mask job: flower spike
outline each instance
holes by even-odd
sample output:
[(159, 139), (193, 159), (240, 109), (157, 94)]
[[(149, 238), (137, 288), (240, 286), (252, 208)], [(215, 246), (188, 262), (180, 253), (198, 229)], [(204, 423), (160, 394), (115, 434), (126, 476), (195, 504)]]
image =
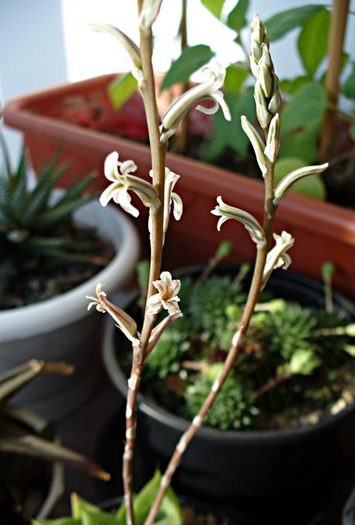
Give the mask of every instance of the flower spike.
[(155, 208), (160, 205), (157, 190), (149, 183), (135, 176), (131, 175), (132, 172), (136, 171), (137, 167), (133, 161), (129, 160), (122, 162), (118, 161), (119, 155), (117, 152), (113, 152), (106, 157), (104, 168), (105, 177), (112, 183), (104, 191), (101, 195), (100, 202), (102, 206), (106, 206), (112, 198), (117, 203), (128, 213), (138, 218), (139, 212), (131, 203), (131, 198), (128, 192), (132, 191), (137, 194), (145, 206)]
[(177, 294), (178, 294), (181, 287), (181, 280), (173, 280), (170, 272), (165, 271), (160, 274), (160, 280), (153, 281), (153, 285), (159, 292), (149, 297), (147, 305), (148, 314), (152, 316), (157, 315), (162, 309), (166, 309), (171, 316), (175, 316), (176, 314), (180, 313), (180, 309), (178, 303), (180, 300)]
[(215, 209), (210, 212), (214, 215), (220, 216), (217, 226), (218, 231), (220, 231), (221, 225), (229, 219), (233, 219), (238, 221), (242, 223), (248, 231), (253, 241), (260, 247), (265, 245), (266, 241), (264, 232), (261, 226), (255, 218), (249, 213), (236, 207), (230, 206), (224, 203), (220, 195), (217, 199), (218, 204)]
[(162, 116), (161, 135), (161, 141), (166, 142), (175, 132), (181, 120), (188, 111), (196, 104), (205, 99), (212, 99), (215, 105), (211, 108), (206, 108), (198, 104), (196, 109), (207, 114), (212, 114), (216, 112), (220, 106), (227, 121), (231, 119), (230, 111), (223, 97), (223, 93), (219, 89), (223, 86), (225, 75), (225, 68), (216, 61), (203, 69), (208, 75), (207, 80), (188, 90), (174, 101)]
[(94, 306), (98, 312), (103, 313), (109, 313), (115, 321), (117, 325), (126, 336), (129, 340), (133, 342), (137, 340), (138, 335), (136, 322), (125, 312), (123, 310), (106, 299), (107, 295), (102, 289), (103, 284), (98, 283), (96, 287), (96, 297), (88, 296), (85, 297), (91, 301), (88, 305), (88, 311)]

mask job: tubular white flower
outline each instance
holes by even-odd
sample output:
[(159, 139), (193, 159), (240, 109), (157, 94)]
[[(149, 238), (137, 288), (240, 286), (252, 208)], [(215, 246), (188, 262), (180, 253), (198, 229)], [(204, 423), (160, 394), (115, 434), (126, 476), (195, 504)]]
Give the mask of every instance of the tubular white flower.
[(100, 197), (100, 202), (102, 206), (106, 206), (111, 199), (120, 204), (123, 209), (135, 217), (138, 217), (139, 213), (138, 209), (131, 204), (131, 198), (128, 192), (132, 191), (137, 194), (145, 206), (154, 208), (159, 206), (160, 202), (158, 196), (157, 190), (149, 183), (129, 173), (136, 171), (137, 167), (133, 161), (129, 160), (122, 162), (118, 162), (119, 154), (114, 151), (105, 158), (104, 171), (105, 177), (112, 182), (103, 192)]
[(118, 328), (124, 333), (129, 340), (133, 342), (137, 340), (137, 336), (139, 335), (137, 331), (137, 324), (129, 315), (116, 305), (107, 300), (107, 295), (102, 289), (103, 284), (98, 283), (96, 287), (96, 297), (88, 296), (85, 297), (91, 301), (88, 305), (88, 311), (94, 306), (98, 312), (104, 313), (108, 312), (117, 324)]
[(265, 156), (273, 163), (274, 163), (277, 157), (278, 152), (279, 148), (280, 124), (279, 114), (277, 112), (270, 122), (267, 138), (267, 142), (264, 151)]
[(166, 142), (175, 132), (183, 116), (197, 103), (205, 99), (209, 99), (213, 100), (215, 104), (212, 108), (206, 108), (198, 104), (196, 109), (207, 114), (212, 114), (216, 112), (220, 106), (227, 121), (231, 119), (230, 111), (223, 97), (223, 93), (219, 89), (223, 86), (225, 75), (225, 69), (219, 62), (215, 61), (203, 69), (208, 75), (206, 81), (195, 86), (184, 93), (173, 102), (162, 116), (161, 135), (161, 141)]
[(162, 309), (166, 309), (171, 316), (174, 316), (180, 313), (180, 309), (178, 303), (180, 301), (178, 294), (181, 287), (181, 280), (173, 280), (170, 272), (165, 271), (160, 274), (160, 280), (153, 281), (153, 285), (159, 292), (151, 296), (150, 296), (147, 302), (147, 310), (149, 315), (157, 315)]
[(288, 249), (292, 247), (294, 243), (294, 239), (291, 234), (284, 231), (280, 235), (274, 234), (275, 245), (269, 252), (267, 256), (266, 262), (263, 274), (263, 286), (267, 283), (273, 270), (280, 268), (287, 269), (291, 263), (291, 257), (286, 253)]
[(242, 115), (241, 118), (241, 124), (242, 128), (248, 137), (253, 147), (257, 162), (262, 173), (263, 177), (264, 177), (267, 171), (267, 163), (264, 152), (265, 148), (265, 144), (263, 140), (258, 132), (254, 127), (248, 120), (246, 116)]
[(91, 22), (87, 24), (91, 29), (100, 32), (110, 34), (115, 37), (123, 48), (127, 56), (130, 63), (130, 68), (133, 75), (138, 81), (141, 81), (143, 77), (140, 50), (139, 48), (132, 39), (119, 29), (111, 25), (106, 23)]
[(308, 166), (297, 169), (291, 172), (282, 179), (275, 189), (274, 194), (273, 204), (276, 205), (285, 197), (292, 186), (295, 183), (299, 180), (307, 176), (322, 173), (330, 165), (327, 163), (320, 165)]
[(180, 176), (171, 171), (169, 168), (165, 168), (165, 177), (164, 208), (164, 233), (166, 233), (168, 227), (171, 209), (173, 206), (173, 214), (176, 221), (180, 220), (183, 212), (183, 205), (182, 200), (179, 195), (173, 192), (174, 187)]
[(162, 0), (144, 0), (140, 16), (139, 23), (141, 28), (145, 30), (149, 30), (157, 17), (161, 6)]
[(259, 246), (264, 246), (266, 242), (264, 232), (261, 226), (255, 218), (249, 213), (245, 211), (235, 207), (230, 206), (224, 203), (221, 196), (218, 196), (217, 199), (218, 204), (215, 209), (210, 212), (216, 216), (220, 216), (217, 226), (218, 231), (220, 231), (221, 225), (229, 219), (233, 219), (238, 221), (242, 223), (248, 231), (250, 235), (252, 240)]

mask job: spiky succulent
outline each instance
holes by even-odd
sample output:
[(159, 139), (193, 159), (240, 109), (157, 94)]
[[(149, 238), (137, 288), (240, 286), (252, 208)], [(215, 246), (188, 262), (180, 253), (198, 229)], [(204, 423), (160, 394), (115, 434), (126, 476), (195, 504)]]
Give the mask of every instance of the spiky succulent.
[[(53, 191), (56, 184), (67, 168), (64, 164), (57, 167), (59, 151), (43, 169), (34, 186), (31, 190), (28, 184), (28, 169), (25, 151), (23, 151), (16, 172), (11, 172), (8, 162), (5, 162), (5, 172), (0, 175), (0, 307), (5, 294), (12, 293), (12, 289), (19, 281), (19, 277), (34, 274), (39, 267), (44, 272), (65, 266), (82, 263), (89, 260), (91, 264), (98, 264), (95, 255), (96, 251), (91, 236), (78, 231), (73, 225), (72, 216), (73, 212), (94, 198), (94, 193), (83, 194), (94, 178), (90, 175), (72, 186), (56, 199)], [(9, 300), (5, 307), (15, 306)], [(37, 283), (32, 283), (34, 287), (41, 286)]]
[[(279, 299), (265, 298), (260, 303), (252, 319), (249, 335), (245, 338), (244, 345), (233, 371), (208, 415), (206, 421), (208, 425), (226, 429), (265, 425), (273, 413), (284, 411), (295, 402), (300, 406), (310, 401), (331, 410), (332, 404), (344, 396), (349, 399), (348, 377), (352, 370), (351, 357), (355, 356), (355, 347), (351, 345), (355, 334), (355, 325), (342, 318), (339, 313), (308, 308)], [(234, 330), (238, 323), (244, 302), (243, 285), (227, 276), (212, 275), (206, 280), (196, 285), (189, 279), (182, 279), (183, 300), (180, 304), (185, 315), (166, 330), (147, 361), (147, 389), (161, 402), (181, 415), (187, 417), (193, 416), (208, 393), (228, 349)], [(160, 380), (152, 383), (152, 376)], [(165, 381), (165, 390), (161, 385), (161, 381)]]
[[(248, 384), (240, 382), (236, 376), (230, 375), (223, 386), (220, 393), (212, 407), (208, 413), (205, 421), (207, 425), (225, 430), (230, 429), (238, 429), (250, 427), (259, 411), (254, 405), (254, 400), (253, 391)], [(204, 368), (198, 378), (187, 388), (186, 395), (186, 414), (190, 419), (196, 414), (211, 390), (212, 385), (221, 369), (222, 365), (218, 364), (214, 364)]]

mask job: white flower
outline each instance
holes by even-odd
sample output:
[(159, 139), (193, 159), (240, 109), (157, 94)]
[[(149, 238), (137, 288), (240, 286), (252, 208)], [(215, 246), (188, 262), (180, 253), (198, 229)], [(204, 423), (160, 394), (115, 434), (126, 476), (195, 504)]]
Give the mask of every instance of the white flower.
[(92, 22), (87, 24), (90, 28), (96, 31), (104, 33), (110, 34), (115, 37), (122, 47), (123, 48), (130, 63), (132, 75), (139, 81), (141, 81), (143, 77), (141, 60), (140, 51), (139, 47), (134, 43), (132, 39), (119, 29), (109, 24), (105, 23)]
[(288, 249), (292, 247), (294, 243), (294, 239), (290, 233), (283, 231), (280, 235), (274, 234), (275, 245), (269, 252), (267, 256), (266, 262), (263, 274), (263, 285), (265, 285), (269, 278), (273, 270), (280, 268), (287, 269), (291, 263), (291, 257), (286, 253)]
[(137, 339), (138, 334), (137, 329), (137, 324), (129, 315), (116, 305), (107, 300), (107, 295), (102, 289), (103, 284), (98, 283), (96, 287), (96, 297), (88, 296), (85, 297), (91, 301), (88, 305), (88, 311), (95, 305), (96, 310), (101, 313), (109, 313), (115, 321), (117, 325), (130, 341), (135, 342)]
[(197, 103), (205, 99), (210, 99), (214, 101), (214, 106), (211, 108), (206, 108), (198, 104), (196, 109), (207, 114), (212, 114), (216, 112), (220, 106), (227, 121), (231, 119), (230, 111), (223, 97), (223, 93), (219, 90), (223, 86), (225, 75), (225, 68), (216, 61), (203, 69), (208, 75), (206, 81), (199, 84), (188, 90), (173, 102), (166, 111), (162, 117), (161, 134), (161, 141), (166, 142), (175, 132), (183, 116)]
[(165, 271), (160, 274), (160, 280), (153, 281), (153, 284), (158, 291), (159, 292), (149, 297), (147, 304), (147, 310), (150, 315), (157, 315), (162, 309), (166, 309), (171, 316), (179, 314), (180, 310), (178, 303), (180, 300), (177, 295), (181, 287), (181, 280), (173, 280), (170, 272)]
[(219, 231), (223, 223), (229, 219), (233, 219), (238, 221), (242, 223), (248, 231), (253, 241), (259, 246), (263, 246), (266, 242), (264, 233), (263, 229), (256, 219), (249, 213), (236, 207), (230, 206), (224, 203), (221, 196), (218, 196), (217, 199), (218, 205), (210, 212), (213, 214), (220, 217), (217, 226), (218, 231)]
[(286, 175), (279, 183), (274, 191), (274, 196), (273, 203), (275, 206), (285, 197), (292, 186), (299, 180), (307, 176), (322, 173), (329, 166), (328, 162), (323, 164), (303, 167), (295, 170)]
[[(132, 191), (138, 195), (145, 206), (152, 207), (158, 207), (160, 203), (156, 189), (149, 183), (135, 176), (131, 175), (132, 172), (136, 171), (137, 167), (133, 161), (129, 160), (122, 162), (118, 161), (119, 155), (117, 152), (113, 152), (106, 157), (104, 168), (104, 173), (106, 178), (112, 182), (104, 191), (101, 195), (100, 202), (102, 206), (106, 206), (112, 198), (117, 203), (128, 213), (138, 218), (139, 212), (131, 203), (131, 198), (128, 192)], [(120, 170), (119, 173), (118, 166)]]

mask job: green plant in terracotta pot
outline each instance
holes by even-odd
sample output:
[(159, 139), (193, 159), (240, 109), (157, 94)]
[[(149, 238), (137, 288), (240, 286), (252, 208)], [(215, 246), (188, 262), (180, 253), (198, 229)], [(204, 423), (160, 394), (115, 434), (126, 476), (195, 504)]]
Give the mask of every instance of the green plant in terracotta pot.
[[(294, 376), (306, 378), (327, 363), (328, 355), (322, 353), (324, 336), (335, 337), (336, 367), (352, 361), (354, 326), (349, 318), (343, 324), (335, 313), (323, 313), (319, 320), (315, 312), (271, 298), (259, 302), (261, 295), (274, 278), (273, 270), (288, 267), (291, 262), (289, 253), (294, 243), (293, 235), (285, 231), (274, 233), (275, 216), (280, 202), (299, 179), (325, 171), (327, 164), (303, 167), (290, 172), (276, 185), (274, 179), (275, 165), (280, 144), (280, 124), (279, 113), (281, 101), (279, 85), (270, 54), (268, 37), (258, 14), (252, 18), (251, 56), (252, 70), (256, 80), (254, 91), (256, 107), (257, 129), (244, 115), (240, 121), (252, 147), (265, 185), (261, 222), (251, 213), (225, 202), (230, 196), (217, 196), (217, 205), (211, 213), (218, 217), (217, 229), (232, 218), (245, 227), (256, 252), (255, 262), (246, 291), (239, 287), (243, 279), (240, 273), (231, 280), (208, 280), (195, 286), (190, 282), (182, 288), (182, 281), (162, 267), (164, 245), (172, 218), (179, 220), (183, 213), (183, 202), (176, 190), (180, 177), (169, 169), (166, 153), (169, 140), (173, 137), (186, 113), (196, 106), (202, 112), (213, 113), (221, 109), (226, 119), (230, 119), (230, 113), (222, 92), (225, 70), (219, 63), (213, 62), (205, 67), (205, 81), (192, 87), (171, 103), (160, 119), (158, 112), (152, 58), (152, 26), (159, 13), (162, 1), (147, 0), (138, 2), (140, 40), (138, 46), (117, 28), (109, 28), (126, 50), (145, 107), (151, 155), (150, 179), (135, 176), (137, 168), (134, 160), (120, 157), (119, 152), (108, 154), (103, 171), (110, 183), (99, 199), (104, 207), (112, 200), (134, 217), (138, 217), (137, 201), (149, 211), (148, 227), (150, 247), (149, 273), (142, 319), (137, 318), (110, 301), (102, 284), (97, 285), (96, 296), (89, 296), (89, 307), (110, 315), (128, 343), (131, 360), (126, 383), (125, 440), (122, 462), (124, 501), (116, 516), (110, 516), (84, 503), (79, 504), (84, 511), (77, 510), (74, 503), (72, 516), (61, 523), (85, 523), (86, 515), (92, 513), (92, 523), (152, 525), (156, 523), (178, 525), (182, 523), (181, 511), (169, 488), (174, 475), (189, 453), (189, 447), (210, 429), (203, 428), (205, 421), (214, 424), (220, 410), (217, 404), (219, 394), (234, 411), (231, 418), (237, 427), (249, 427), (257, 414), (256, 399), (292, 383)], [(197, 363), (203, 374), (188, 386), (189, 396), (184, 409), (190, 420), (176, 425), (177, 442), (163, 475), (157, 475), (138, 497), (134, 495), (133, 463), (137, 438), (138, 398), (144, 371), (155, 368), (160, 376), (176, 364), (172, 354), (181, 352), (184, 362), (193, 341), (198, 348), (207, 345), (213, 364)], [(271, 441), (273, 449), (286, 448), (304, 435), (314, 436), (314, 431), (288, 432), (285, 446), (282, 432), (275, 435), (252, 438), (259, 452), (267, 448), (264, 442)], [(255, 384), (244, 370), (249, 359), (257, 377)], [(204, 316), (197, 322), (194, 317), (198, 302), (205, 305)], [(280, 523), (280, 515), (276, 515), (275, 502), (271, 501), (276, 523)], [(269, 376), (265, 369), (275, 359), (275, 366)], [(228, 427), (223, 409), (221, 427)], [(242, 432), (238, 434), (240, 442), (250, 437)], [(206, 99), (212, 102), (212, 107), (203, 107), (202, 102)], [(212, 306), (215, 301), (219, 307), (219, 316)], [(224, 316), (227, 323), (226, 328), (219, 320)], [(183, 376), (188, 376), (187, 367), (183, 366)], [(224, 307), (219, 304), (222, 299), (228, 299)], [(292, 479), (288, 464), (287, 476)]]

